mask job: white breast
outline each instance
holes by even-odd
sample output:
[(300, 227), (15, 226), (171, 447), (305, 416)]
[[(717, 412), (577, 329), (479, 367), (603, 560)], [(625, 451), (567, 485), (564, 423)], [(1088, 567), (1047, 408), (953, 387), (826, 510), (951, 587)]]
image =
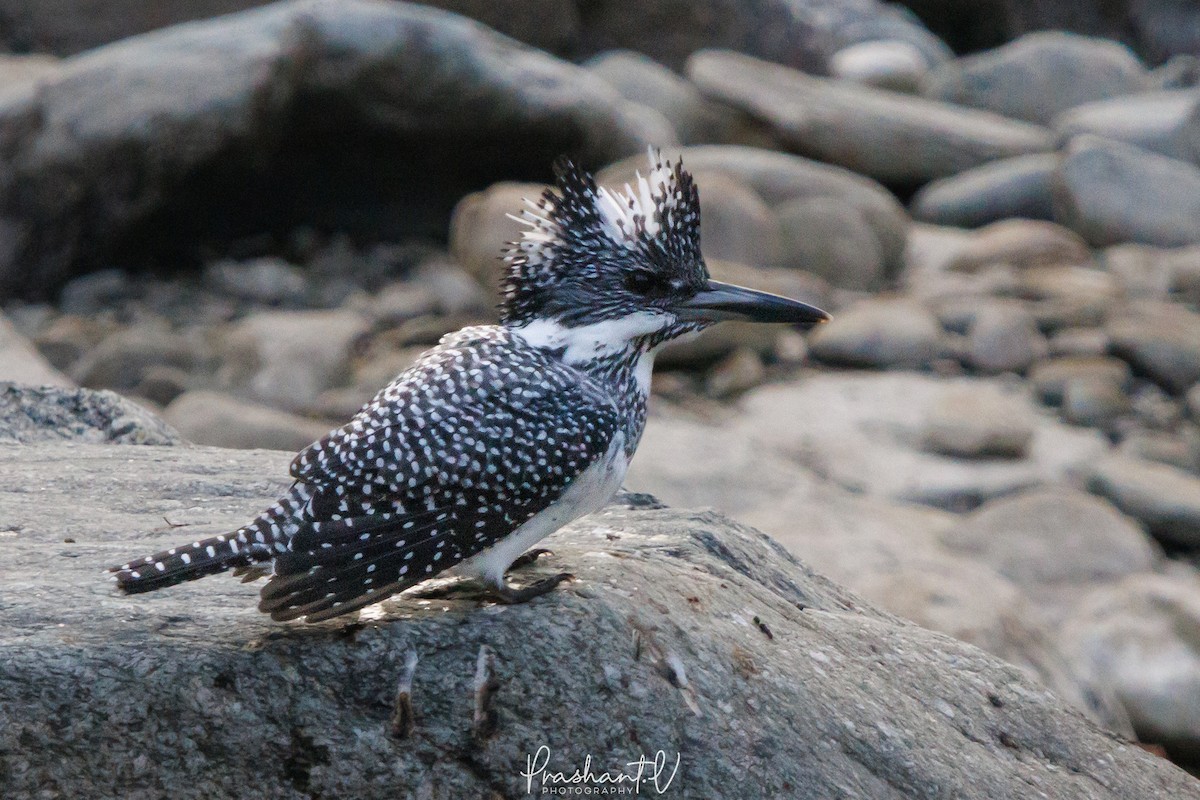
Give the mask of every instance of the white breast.
[(497, 586), (503, 585), (505, 571), (518, 556), (552, 533), (573, 520), (602, 508), (621, 486), (629, 463), (625, 451), (625, 436), (617, 433), (604, 456), (581, 473), (556, 502), (531, 518), (503, 540), (459, 564), (454, 571), (461, 575), (480, 578)]

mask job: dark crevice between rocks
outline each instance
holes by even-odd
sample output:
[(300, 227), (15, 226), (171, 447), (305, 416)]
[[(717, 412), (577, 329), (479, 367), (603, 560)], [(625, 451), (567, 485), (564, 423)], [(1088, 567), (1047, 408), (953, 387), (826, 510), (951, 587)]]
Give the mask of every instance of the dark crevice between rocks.
[(549, 165), (557, 155), (578, 150), (579, 138), (566, 129), (558, 139), (531, 140), (523, 131), (477, 137), (460, 131), (433, 138), (422, 134), (402, 135), (373, 125), (333, 96), (299, 95), (287, 115), (268, 124), (286, 133), (267, 149), (233, 145), (174, 182), (157, 208), (92, 251), (89, 263), (76, 264), (75, 272), (112, 266), (169, 273), (198, 267), (205, 260), (226, 254), (236, 241), (262, 240), (264, 250), (284, 251), (290, 234), (300, 226), (327, 234), (344, 233), (357, 243), (418, 238), (445, 242), (451, 211), (462, 196), (501, 180), (549, 181)]
[[(57, 258), (55, 289), (77, 275), (112, 267), (164, 275), (185, 273), (221, 256), (295, 255), (288, 252), (289, 241), (299, 228), (326, 235), (346, 234), (355, 245), (416, 239), (445, 243), (452, 209), (463, 196), (503, 180), (552, 181), (551, 163), (560, 155), (579, 156), (584, 136), (574, 123), (507, 130), (451, 131), (432, 136), (425, 130), (406, 134), (370, 118), (361, 107), (332, 93), (298, 92), (280, 113), (264, 113), (257, 132), (226, 144), (200, 165), (178, 175), (152, 154), (117, 146), (105, 156), (122, 167), (120, 178), (103, 185), (104, 195), (81, 199), (71, 216), (86, 246)], [(57, 249), (62, 230), (50, 223), (30, 233), (27, 258), (41, 262)], [(113, 226), (111, 209), (122, 204), (131, 223)], [(47, 286), (11, 287), (30, 300)], [(63, 185), (76, 183), (67, 175), (62, 176)]]

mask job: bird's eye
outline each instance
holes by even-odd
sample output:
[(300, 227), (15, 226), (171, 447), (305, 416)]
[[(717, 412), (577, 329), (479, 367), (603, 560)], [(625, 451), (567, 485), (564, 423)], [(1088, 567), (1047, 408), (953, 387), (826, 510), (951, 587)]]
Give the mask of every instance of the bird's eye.
[(658, 298), (666, 296), (670, 291), (670, 283), (661, 276), (648, 270), (637, 270), (628, 274), (625, 280), (626, 288), (633, 292), (647, 297)]

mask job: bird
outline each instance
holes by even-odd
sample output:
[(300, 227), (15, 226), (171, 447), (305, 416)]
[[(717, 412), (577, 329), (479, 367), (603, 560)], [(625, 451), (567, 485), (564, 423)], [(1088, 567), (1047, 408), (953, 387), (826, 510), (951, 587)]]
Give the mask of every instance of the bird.
[(289, 466), (294, 483), (275, 503), (238, 530), (198, 540), (107, 568), (123, 594), (147, 592), (229, 570), (248, 579), (266, 577), (258, 608), (275, 620), (317, 622), (359, 610), (448, 571), (480, 587), (498, 603), (520, 603), (542, 595), (574, 576), (564, 572), (517, 589), (506, 580), (510, 566), (538, 542), (574, 519), (601, 509), (619, 489), (645, 427), (653, 361), (660, 346), (725, 320), (786, 323), (808, 329), (830, 316), (807, 303), (712, 280), (701, 252), (699, 188), (679, 158), (673, 162), (650, 149), (648, 172), (617, 190), (598, 186), (593, 176), (566, 157), (554, 161), (555, 184), (510, 217), (526, 227), (505, 253), (499, 324), (470, 326), (447, 335), (361, 408), (350, 421), (299, 452)]

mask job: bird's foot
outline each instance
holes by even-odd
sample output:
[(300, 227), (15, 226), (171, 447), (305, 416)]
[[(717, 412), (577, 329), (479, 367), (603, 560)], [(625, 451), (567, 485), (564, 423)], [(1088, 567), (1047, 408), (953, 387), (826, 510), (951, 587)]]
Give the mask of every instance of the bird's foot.
[(517, 557), (508, 568), (506, 572), (527, 567), (535, 563), (540, 556), (553, 554), (551, 550), (544, 548), (535, 548), (524, 553)]
[(559, 573), (518, 589), (508, 584), (488, 587), (491, 595), (491, 599), (500, 604), (509, 605), (524, 603), (535, 598), (553, 591), (559, 584), (565, 581), (574, 580), (574, 576), (570, 573)]
[(468, 580), (432, 587), (413, 594), (417, 598), (429, 600), (450, 600), (488, 602), (504, 605), (510, 605), (523, 603), (552, 591), (562, 582), (575, 579), (571, 573), (560, 573), (517, 589), (509, 584), (482, 584), (473, 580)]

